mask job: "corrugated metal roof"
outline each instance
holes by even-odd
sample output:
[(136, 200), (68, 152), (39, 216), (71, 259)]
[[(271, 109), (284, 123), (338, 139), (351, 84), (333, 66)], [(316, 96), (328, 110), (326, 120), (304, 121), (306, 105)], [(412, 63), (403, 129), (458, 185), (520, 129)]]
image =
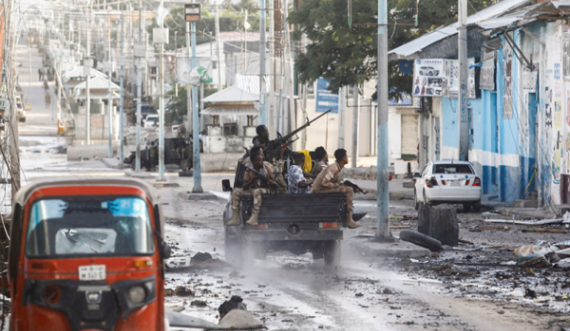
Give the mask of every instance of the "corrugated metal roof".
[[(421, 52), (425, 48), (439, 41), (457, 34), (458, 23), (457, 22), (444, 27), (440, 27), (416, 39), (394, 49), (389, 52), (389, 60), (404, 59), (412, 59), (417, 57), (417, 53)], [(533, 0), (504, 0), (494, 5), (486, 8), (468, 17), (467, 21), (467, 25), (474, 24), (478, 22), (499, 16), (525, 5), (529, 4)]]
[[(85, 67), (81, 66), (73, 69), (62, 74), (62, 79), (63, 77), (64, 81), (74, 78), (79, 78), (86, 77), (84, 73), (84, 68)], [(92, 68), (91, 71), (91, 76), (103, 77), (107, 77), (108, 76), (104, 73), (96, 69)]]
[(221, 107), (217, 106), (208, 108), (201, 113), (204, 115), (242, 115), (247, 116), (245, 115), (254, 116), (259, 115), (259, 110), (253, 106), (247, 107)]
[(259, 102), (259, 97), (245, 91), (241, 89), (236, 86), (231, 86), (221, 91), (216, 93), (215, 93), (205, 98), (204, 102), (224, 103), (239, 102)]
[[(109, 79), (102, 77), (95, 76), (90, 78), (89, 86), (90, 90), (95, 89), (108, 89), (109, 87)], [(81, 89), (85, 89), (86, 87), (86, 81), (83, 82), (75, 86), (74, 90)], [(110, 86), (112, 90), (119, 89), (120, 89), (120, 86), (119, 86), (114, 83), (112, 81)]]

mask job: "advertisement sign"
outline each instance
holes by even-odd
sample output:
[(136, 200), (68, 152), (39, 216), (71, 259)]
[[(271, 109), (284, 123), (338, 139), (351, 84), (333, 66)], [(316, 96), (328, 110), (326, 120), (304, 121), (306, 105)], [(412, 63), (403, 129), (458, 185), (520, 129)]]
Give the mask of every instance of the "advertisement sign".
[(495, 64), (496, 52), (494, 51), (486, 52), (484, 48), (482, 51), (482, 66), (480, 72), (480, 81), (479, 85), (480, 89), (495, 91)]
[(532, 93), (536, 93), (536, 87), (537, 83), (538, 73), (537, 71), (532, 72), (527, 70), (524, 70), (522, 75), (523, 81), (523, 89), (527, 92)]
[(339, 95), (333, 93), (329, 90), (327, 88), (329, 84), (328, 80), (321, 78), (317, 80), (316, 107), (316, 112), (325, 112), (332, 108), (331, 113), (338, 113)]
[(441, 59), (417, 59), (414, 63), (414, 68), (413, 91), (412, 89), (413, 96), (421, 96), (425, 97), (442, 96), (446, 84), (446, 80), (444, 71), (445, 67), (445, 60)]

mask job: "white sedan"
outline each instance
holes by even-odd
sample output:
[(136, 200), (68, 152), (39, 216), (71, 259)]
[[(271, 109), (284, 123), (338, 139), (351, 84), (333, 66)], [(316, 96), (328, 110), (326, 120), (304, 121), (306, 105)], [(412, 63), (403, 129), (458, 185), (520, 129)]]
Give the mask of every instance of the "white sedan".
[(147, 115), (145, 119), (143, 121), (144, 125), (144, 128), (150, 128), (157, 127), (158, 125), (158, 119), (159, 121), (158, 115)]
[(447, 203), (454, 204), (462, 204), (465, 210), (473, 209), (475, 211), (479, 211), (481, 206), (481, 177), (478, 176), (473, 166), (470, 162), (460, 161), (438, 161), (430, 163), (424, 167), (421, 174), (415, 174), (414, 201), (417, 210), (420, 202), (431, 205)]

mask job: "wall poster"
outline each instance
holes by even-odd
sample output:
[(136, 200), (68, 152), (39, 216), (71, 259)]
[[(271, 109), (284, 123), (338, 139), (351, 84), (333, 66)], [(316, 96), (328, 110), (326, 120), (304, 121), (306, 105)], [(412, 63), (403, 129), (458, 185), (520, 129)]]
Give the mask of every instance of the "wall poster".
[(421, 96), (425, 97), (442, 96), (442, 91), (446, 84), (446, 80), (444, 76), (444, 69), (445, 63), (443, 59), (417, 59), (414, 63), (413, 96)]

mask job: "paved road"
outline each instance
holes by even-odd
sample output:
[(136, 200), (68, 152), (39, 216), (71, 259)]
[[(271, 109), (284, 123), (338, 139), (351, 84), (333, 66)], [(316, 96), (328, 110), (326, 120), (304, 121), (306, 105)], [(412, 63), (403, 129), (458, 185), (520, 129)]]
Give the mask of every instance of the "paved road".
[[(25, 38), (20, 38), (20, 42), (17, 46), (16, 53), (16, 59), (21, 65), (18, 69), (19, 82), (23, 92), (23, 102), (31, 104), (31, 110), (26, 111), (26, 123), (20, 125), (21, 129), (21, 133), (26, 134), (41, 131), (45, 134), (56, 134), (57, 117), (56, 96), (54, 92), (55, 86), (54, 82), (48, 82), (49, 88), (47, 91), (43, 89), (43, 81), (39, 81), (38, 76), (38, 70), (42, 64), (42, 60), (38, 52), (37, 48), (28, 46)], [(50, 105), (46, 107), (45, 100), (45, 93), (50, 95), (51, 101)]]

